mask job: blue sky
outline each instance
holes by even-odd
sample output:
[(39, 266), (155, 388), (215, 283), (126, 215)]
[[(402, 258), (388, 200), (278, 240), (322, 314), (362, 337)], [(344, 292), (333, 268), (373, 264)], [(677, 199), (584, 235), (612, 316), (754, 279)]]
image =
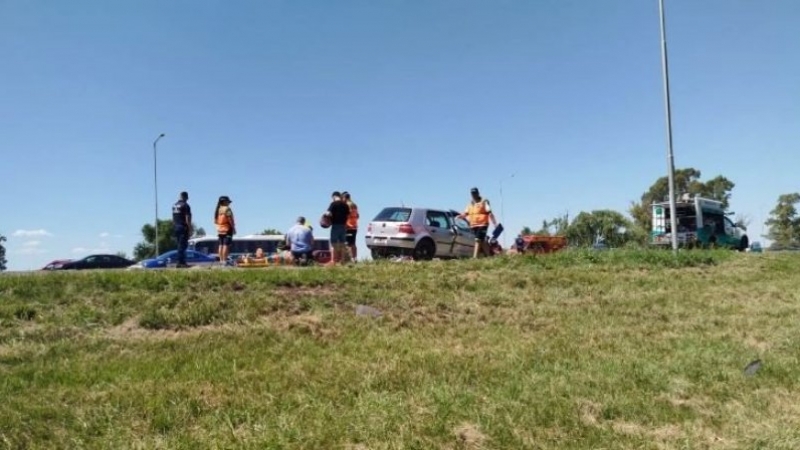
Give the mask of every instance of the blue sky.
[[(318, 219), (334, 189), (349, 189), (362, 212), (361, 250), (365, 223), (383, 207), (401, 203), (462, 209), (472, 186), (478, 186), (500, 213), (502, 182), (504, 221), (509, 233), (560, 214), (603, 208), (623, 210), (667, 170), (657, 0), (423, 1), (139, 1), (119, 2), (75, 0), (67, 2), (0, 2), (0, 145), (2, 149), (0, 234), (6, 235), (10, 270), (34, 269), (53, 259), (79, 257), (95, 251), (132, 251), (143, 225), (154, 217), (152, 141), (162, 132), (167, 136), (159, 142), (159, 216), (165, 219), (180, 190), (189, 190), (196, 223), (211, 232), (216, 197), (231, 195), (241, 235), (269, 227), (286, 229), (299, 214)], [(800, 165), (800, 58), (797, 52), (800, 1), (666, 0), (676, 167), (698, 167), (706, 179), (721, 173), (736, 182), (731, 209), (752, 216), (751, 235), (761, 233), (761, 224), (780, 194), (799, 190), (797, 169)]]

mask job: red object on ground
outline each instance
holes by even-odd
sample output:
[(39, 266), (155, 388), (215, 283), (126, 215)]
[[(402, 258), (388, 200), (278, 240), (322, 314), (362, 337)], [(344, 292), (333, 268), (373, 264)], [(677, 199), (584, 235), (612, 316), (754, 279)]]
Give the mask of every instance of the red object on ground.
[[(530, 254), (541, 254), (552, 253), (566, 248), (568, 243), (565, 236), (528, 235), (523, 235), (522, 238), (525, 244), (524, 243), (523, 253)], [(512, 253), (518, 253), (515, 247), (512, 247)]]

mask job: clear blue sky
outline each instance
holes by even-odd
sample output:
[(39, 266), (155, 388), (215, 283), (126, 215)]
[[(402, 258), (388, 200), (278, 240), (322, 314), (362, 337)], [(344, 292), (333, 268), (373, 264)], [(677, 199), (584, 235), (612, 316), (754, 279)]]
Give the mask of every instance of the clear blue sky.
[[(500, 185), (503, 180), (504, 222), (510, 234), (562, 213), (605, 208), (623, 210), (667, 170), (657, 0), (423, 1), (141, 1), (119, 2), (75, 0), (59, 2), (0, 2), (0, 166), (1, 234), (6, 235), (10, 270), (35, 268), (53, 259), (79, 257), (94, 251), (132, 251), (142, 226), (154, 217), (152, 140), (166, 132), (159, 144), (159, 216), (165, 219), (180, 190), (189, 190), (197, 224), (213, 233), (212, 213), (218, 195), (231, 195), (241, 235), (270, 227), (286, 229), (300, 213), (317, 221), (334, 189), (349, 189), (362, 212), (361, 250), (365, 223), (384, 206), (401, 203), (463, 209), (471, 186), (478, 186), (500, 212)], [(779, 194), (800, 190), (800, 55), (797, 50), (800, 1), (666, 0), (676, 167), (698, 167), (706, 179), (721, 173), (736, 182), (731, 209), (753, 216), (752, 235), (761, 233), (761, 224)]]

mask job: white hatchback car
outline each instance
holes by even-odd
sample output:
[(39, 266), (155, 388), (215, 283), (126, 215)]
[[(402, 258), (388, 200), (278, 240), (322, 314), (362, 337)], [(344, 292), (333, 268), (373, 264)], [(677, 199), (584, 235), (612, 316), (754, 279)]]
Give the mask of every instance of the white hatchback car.
[(453, 210), (436, 209), (416, 207), (386, 207), (368, 224), (365, 235), (366, 245), (370, 250), (373, 259), (394, 256), (410, 256), (416, 260), (429, 260), (433, 258), (460, 258), (473, 256), (474, 242), (475, 236), (470, 229), (467, 221), (456, 217), (459, 213)]

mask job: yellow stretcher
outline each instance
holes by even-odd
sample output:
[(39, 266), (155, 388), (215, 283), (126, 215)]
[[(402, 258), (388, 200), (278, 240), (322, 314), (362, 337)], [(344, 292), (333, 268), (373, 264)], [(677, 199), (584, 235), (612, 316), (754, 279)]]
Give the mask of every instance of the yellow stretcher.
[(262, 257), (255, 257), (249, 256), (241, 257), (237, 262), (236, 266), (246, 268), (268, 267), (270, 266), (293, 265), (294, 261), (289, 252), (281, 252), (283, 253), (272, 254)]

